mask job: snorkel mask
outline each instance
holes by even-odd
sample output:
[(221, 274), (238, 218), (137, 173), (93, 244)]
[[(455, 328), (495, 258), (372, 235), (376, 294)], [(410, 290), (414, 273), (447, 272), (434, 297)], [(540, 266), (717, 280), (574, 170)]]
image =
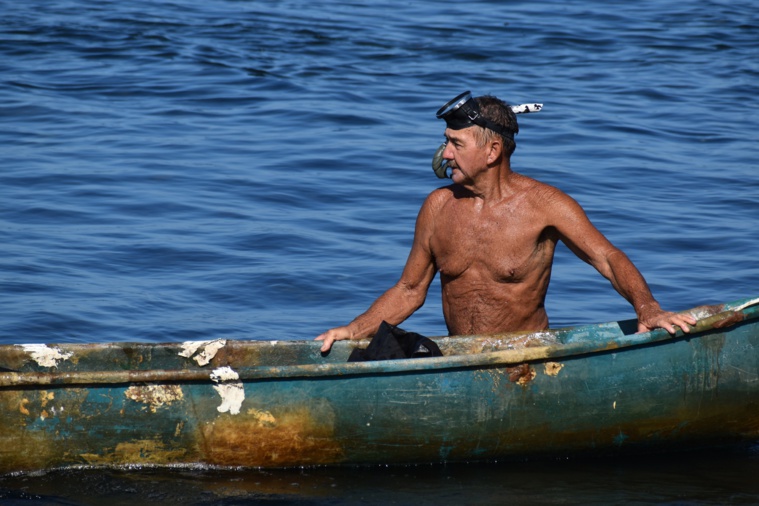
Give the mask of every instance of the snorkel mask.
[[(513, 139), (515, 133), (483, 117), (476, 101), (472, 96), (470, 91), (466, 91), (448, 102), (436, 112), (436, 117), (445, 120), (448, 129), (459, 130), (476, 125), (493, 131), (506, 138)], [(448, 172), (450, 168), (449, 161), (441, 157), (447, 144), (446, 140), (435, 152), (432, 162), (432, 167), (437, 177), (443, 179), (452, 177)], [(535, 112), (542, 110), (542, 104), (523, 104), (510, 107), (515, 114)]]

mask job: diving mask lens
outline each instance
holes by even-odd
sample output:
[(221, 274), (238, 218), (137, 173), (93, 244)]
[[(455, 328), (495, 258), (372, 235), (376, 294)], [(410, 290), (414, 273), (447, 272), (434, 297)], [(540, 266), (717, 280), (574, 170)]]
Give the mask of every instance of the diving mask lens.
[(447, 103), (436, 112), (436, 117), (440, 119), (446, 119), (446, 117), (458, 110), (463, 105), (467, 102), (472, 99), (471, 91), (465, 91)]
[(454, 130), (464, 129), (476, 124), (489, 129), (489, 127), (485, 120), (481, 117), (478, 105), (472, 96), (470, 91), (466, 91), (444, 105), (436, 114), (437, 118), (445, 120), (447, 127)]

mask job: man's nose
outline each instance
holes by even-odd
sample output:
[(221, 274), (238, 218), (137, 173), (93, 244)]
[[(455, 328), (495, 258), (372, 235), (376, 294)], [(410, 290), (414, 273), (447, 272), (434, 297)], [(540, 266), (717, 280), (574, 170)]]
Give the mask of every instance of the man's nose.
[(446, 143), (446, 146), (442, 154), (443, 159), (452, 160), (453, 158), (453, 152), (450, 143)]

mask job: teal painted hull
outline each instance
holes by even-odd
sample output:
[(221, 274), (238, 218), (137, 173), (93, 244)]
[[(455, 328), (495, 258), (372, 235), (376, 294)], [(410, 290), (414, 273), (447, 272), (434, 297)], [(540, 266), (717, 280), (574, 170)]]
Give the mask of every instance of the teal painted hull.
[(705, 306), (686, 311), (700, 319), (694, 334), (671, 336), (662, 330), (634, 335), (634, 320), (532, 333), (438, 338), (444, 357), (347, 364), (350, 350), (367, 342), (337, 343), (328, 357), (321, 356), (317, 341), (225, 341), (161, 344), (132, 343), (0, 346), (0, 473), (80, 466), (154, 466), (189, 465), (266, 467), (323, 465), (424, 463), (660, 451), (747, 442), (759, 440), (759, 300), (745, 300), (723, 305)]

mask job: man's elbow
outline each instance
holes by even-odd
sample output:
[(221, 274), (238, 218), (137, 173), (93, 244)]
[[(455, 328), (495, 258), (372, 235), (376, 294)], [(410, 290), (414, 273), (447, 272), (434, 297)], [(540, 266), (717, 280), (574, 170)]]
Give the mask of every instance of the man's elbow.
[(614, 278), (615, 266), (619, 264), (620, 259), (624, 262), (630, 262), (622, 251), (615, 247), (590, 259), (589, 263), (603, 276), (610, 280)]
[(399, 287), (401, 290), (406, 307), (407, 307), (413, 312), (423, 306), (426, 300), (427, 292), (427, 287), (419, 285), (400, 285)]

